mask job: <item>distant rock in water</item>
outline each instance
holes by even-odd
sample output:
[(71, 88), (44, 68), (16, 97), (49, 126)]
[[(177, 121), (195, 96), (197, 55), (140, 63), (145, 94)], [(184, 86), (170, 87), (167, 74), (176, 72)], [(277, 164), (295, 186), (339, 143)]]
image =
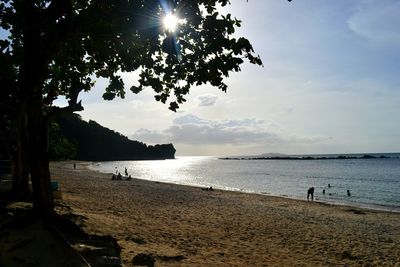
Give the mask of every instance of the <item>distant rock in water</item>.
[(288, 155), (280, 153), (266, 153), (262, 154), (258, 157), (273, 158), (281, 158), (279, 157), (283, 158), (288, 157)]
[(172, 144), (163, 144), (151, 146), (141, 142), (131, 140), (119, 133), (104, 127), (96, 122), (91, 120), (87, 122), (81, 119), (79, 115), (74, 114), (57, 118), (55, 122), (59, 125), (60, 131), (63, 136), (75, 145), (77, 150), (74, 159), (78, 160), (95, 161), (139, 160), (170, 159), (174, 159), (176, 150)]
[(287, 155), (275, 153), (269, 153), (267, 154), (263, 154), (259, 156), (249, 156), (235, 157), (231, 157), (219, 158), (225, 160), (335, 160), (358, 159), (374, 159), (381, 158), (379, 159), (394, 158), (399, 158), (398, 153), (388, 153), (389, 156), (383, 154), (379, 154), (374, 155), (366, 154), (362, 155), (358, 154), (338, 155)]

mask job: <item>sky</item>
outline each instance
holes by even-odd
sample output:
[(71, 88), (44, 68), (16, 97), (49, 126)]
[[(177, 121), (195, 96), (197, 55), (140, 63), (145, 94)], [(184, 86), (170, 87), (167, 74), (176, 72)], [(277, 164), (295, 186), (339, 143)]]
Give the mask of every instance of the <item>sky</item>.
[[(264, 67), (243, 64), (241, 72), (232, 74), (226, 81), (229, 87), (226, 94), (210, 86), (193, 87), (187, 100), (176, 113), (169, 110), (167, 105), (155, 101), (150, 88), (137, 95), (128, 92), (125, 99), (106, 101), (101, 98), (106, 82), (98, 79), (95, 89), (80, 96), (85, 109), (80, 115), (86, 120), (90, 119), (129, 137), (149, 144), (164, 143), (173, 143), (177, 151), (176, 156), (187, 156), (214, 155), (218, 156), (241, 155), (256, 155), (264, 153), (304, 154), (400, 152), (400, 0), (294, 0), (290, 3), (284, 0), (231, 0), (232, 4), (226, 11), (243, 22), (237, 34), (248, 38), (263, 61)], [(135, 82), (136, 74), (123, 74), (127, 87)]]

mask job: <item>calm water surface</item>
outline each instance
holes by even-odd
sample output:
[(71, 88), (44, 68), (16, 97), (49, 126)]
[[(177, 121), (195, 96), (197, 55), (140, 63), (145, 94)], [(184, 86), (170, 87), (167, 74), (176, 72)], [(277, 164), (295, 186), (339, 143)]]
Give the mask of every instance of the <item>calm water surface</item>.
[[(256, 193), (302, 199), (306, 198), (307, 188), (315, 186), (315, 197), (319, 201), (388, 210), (400, 212), (400, 158), (329, 160), (222, 160), (212, 157), (180, 157), (174, 160), (148, 161), (129, 161), (97, 162), (92, 164), (92, 168), (101, 172), (114, 173), (119, 171), (123, 175), (125, 166), (132, 177), (149, 180), (197, 186), (211, 186), (215, 188)], [(347, 197), (347, 190), (351, 191), (351, 196)], [(327, 194), (321, 193), (324, 188)]]

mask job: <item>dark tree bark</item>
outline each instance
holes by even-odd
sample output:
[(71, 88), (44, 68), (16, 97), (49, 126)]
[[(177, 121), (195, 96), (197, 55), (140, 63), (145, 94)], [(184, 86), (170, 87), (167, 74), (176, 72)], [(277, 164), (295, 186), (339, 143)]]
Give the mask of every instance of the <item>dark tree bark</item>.
[(19, 199), (28, 199), (30, 195), (29, 182), (29, 152), (27, 130), (27, 119), (26, 114), (20, 114), (17, 116), (16, 127), (17, 127), (16, 134), (16, 146), (11, 156), (12, 167), (13, 185), (13, 192), (15, 196)]
[(41, 217), (46, 220), (51, 220), (54, 215), (54, 205), (51, 187), (48, 154), (48, 125), (42, 110), (43, 84), (48, 71), (47, 66), (47, 59), (43, 55), (43, 51), (41, 35), (38, 27), (37, 20), (38, 19), (33, 2), (27, 0), (24, 4), (25, 20), (23, 40), (24, 42), (24, 60), (19, 74), (20, 90), (19, 98), (20, 102), (19, 111), (26, 116), (27, 120), (28, 151), (29, 159), (29, 168), (31, 177), (33, 192), (33, 207), (35, 212)]
[(29, 127), (28, 127), (30, 138), (30, 153), (31, 157), (29, 161), (30, 163), (30, 169), (33, 191), (33, 206), (36, 213), (45, 219), (51, 220), (54, 214), (54, 205), (51, 186), (51, 180), (49, 168), (48, 149), (48, 131), (47, 122), (43, 121), (43, 117), (41, 114), (41, 110), (39, 109), (29, 115)]

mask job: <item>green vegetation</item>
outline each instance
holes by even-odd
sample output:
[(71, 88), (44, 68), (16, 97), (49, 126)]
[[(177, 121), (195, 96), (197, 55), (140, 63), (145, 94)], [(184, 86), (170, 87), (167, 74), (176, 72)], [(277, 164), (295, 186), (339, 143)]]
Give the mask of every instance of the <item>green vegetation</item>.
[(66, 138), (65, 137), (60, 131), (60, 126), (56, 123), (52, 123), (49, 130), (49, 158), (52, 160), (62, 160), (75, 159), (77, 154), (77, 144), (72, 142)]
[[(117, 160), (174, 159), (175, 149), (172, 144), (149, 146), (141, 142), (129, 140), (127, 137), (100, 125), (94, 121), (85, 122), (77, 115), (72, 116), (62, 116), (56, 119), (57, 126), (58, 132), (52, 131), (57, 139), (53, 141), (54, 146), (50, 145), (50, 150), (55, 152), (55, 159), (67, 158), (81, 160), (98, 161)], [(53, 140), (50, 137), (50, 142)]]

